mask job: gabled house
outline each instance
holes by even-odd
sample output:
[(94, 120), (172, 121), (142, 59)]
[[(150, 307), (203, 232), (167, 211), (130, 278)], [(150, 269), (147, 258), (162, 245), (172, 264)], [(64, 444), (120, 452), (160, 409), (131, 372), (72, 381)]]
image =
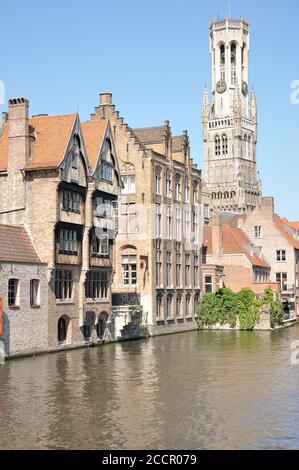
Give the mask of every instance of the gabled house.
[(128, 126), (113, 105), (111, 93), (101, 93), (100, 102), (91, 116), (91, 121), (99, 124), (108, 119), (112, 128), (123, 184), (120, 200), (118, 232), (116, 243), (115, 274), (113, 284), (113, 308), (117, 316), (129, 317), (133, 307), (143, 311), (143, 321), (147, 326), (150, 334), (161, 334), (187, 330), (196, 328), (195, 311), (201, 292), (201, 259), (200, 255), (202, 227), (201, 212), (201, 172), (192, 161), (187, 131), (178, 136), (173, 136), (169, 122), (165, 121), (162, 126), (133, 129)]
[[(58, 116), (39, 115), (29, 118), (29, 101), (23, 98), (9, 100), (9, 111), (3, 123), (0, 140), (0, 191), (3, 196), (0, 201), (0, 222), (27, 226), (36, 248), (43, 262), (47, 263), (47, 275), (49, 286), (48, 316), (49, 328), (49, 347), (54, 348), (68, 344), (79, 344), (83, 341), (100, 340), (108, 333), (107, 325), (111, 309), (110, 293), (112, 257), (114, 237), (97, 236), (94, 224), (93, 202), (97, 189), (102, 185), (113, 199), (116, 195), (120, 178), (118, 171), (115, 153), (112, 159), (105, 149), (113, 141), (105, 138), (108, 125), (95, 135), (86, 133), (86, 145), (78, 114)], [(87, 151), (87, 145), (91, 156), (91, 163)], [(102, 264), (106, 265), (106, 271), (102, 271)], [(108, 163), (105, 158), (111, 158)]]
[(282, 218), (274, 212), (274, 201), (272, 197), (263, 197), (259, 206), (238, 218), (238, 225), (247, 235), (251, 242), (261, 247), (264, 256), (271, 267), (270, 280), (278, 283), (283, 301), (290, 303), (291, 311), (298, 313), (299, 293), (299, 227), (299, 222), (289, 222), (286, 218)]
[(226, 287), (236, 292), (246, 287), (250, 288), (257, 294), (262, 294), (266, 287), (272, 287), (275, 291), (278, 285), (270, 282), (270, 266), (263, 256), (261, 249), (253, 244), (242, 230), (227, 223), (222, 223), (221, 217), (215, 217), (211, 226), (204, 226), (203, 239), (203, 290), (207, 293), (211, 293), (220, 287)]

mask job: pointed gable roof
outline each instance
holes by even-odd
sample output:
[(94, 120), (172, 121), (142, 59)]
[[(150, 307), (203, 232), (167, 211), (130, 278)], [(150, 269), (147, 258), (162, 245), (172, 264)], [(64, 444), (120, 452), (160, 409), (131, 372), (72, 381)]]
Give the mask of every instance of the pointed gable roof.
[(31, 127), (31, 134), (34, 134), (36, 138), (31, 142), (31, 156), (30, 160), (26, 166), (26, 169), (48, 168), (57, 167), (61, 162), (65, 154), (65, 153), (77, 115), (76, 112), (72, 114), (56, 116), (40, 116), (34, 117), (29, 120), (29, 124)]
[[(221, 231), (222, 237), (222, 250), (220, 254), (244, 254), (252, 265), (262, 267), (269, 268), (268, 263), (263, 259), (255, 255), (251, 254), (247, 247), (252, 245), (250, 241), (246, 235), (241, 229), (231, 226), (227, 224), (224, 224), (219, 227)], [(206, 249), (208, 255), (212, 255), (212, 226), (205, 226), (203, 233), (203, 245)]]
[[(33, 117), (29, 119), (30, 149), (30, 159), (25, 168), (29, 170), (48, 168), (56, 168), (61, 162), (63, 158), (77, 117), (77, 113), (71, 113), (73, 114), (52, 116), (44, 115)], [(0, 172), (7, 170), (9, 131), (9, 120), (4, 127), (0, 137)]]
[(81, 127), (82, 131), (89, 162), (92, 167), (95, 168), (103, 142), (106, 131), (108, 124), (108, 120), (102, 119), (104, 120), (97, 120), (89, 121), (81, 123)]
[[(297, 231), (296, 227), (294, 225), (297, 223), (289, 223), (286, 219), (282, 219), (276, 214), (274, 214), (274, 221), (275, 225), (280, 232), (284, 237), (290, 244), (292, 246), (297, 249), (299, 249), (299, 240), (295, 239), (292, 233), (294, 230)], [(289, 228), (289, 230), (286, 229)]]

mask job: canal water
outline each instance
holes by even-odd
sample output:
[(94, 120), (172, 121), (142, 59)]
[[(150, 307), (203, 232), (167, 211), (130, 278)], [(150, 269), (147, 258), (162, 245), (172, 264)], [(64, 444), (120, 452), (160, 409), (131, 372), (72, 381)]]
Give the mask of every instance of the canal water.
[(194, 332), (106, 346), (7, 362), (4, 366), (0, 366), (0, 449), (233, 449), (299, 449), (299, 366), (291, 365), (291, 342), (299, 339), (299, 326), (276, 332)]

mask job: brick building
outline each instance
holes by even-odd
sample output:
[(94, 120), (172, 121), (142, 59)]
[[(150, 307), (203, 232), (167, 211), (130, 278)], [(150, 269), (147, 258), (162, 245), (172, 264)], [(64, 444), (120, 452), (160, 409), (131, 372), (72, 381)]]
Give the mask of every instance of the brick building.
[(282, 296), (284, 300), (290, 302), (292, 311), (298, 312), (299, 286), (298, 282), (299, 276), (299, 237), (298, 222), (291, 223), (286, 219), (280, 217), (275, 213), (274, 206), (274, 201), (272, 197), (263, 197), (260, 205), (242, 216), (238, 217), (238, 225), (244, 231), (251, 242), (260, 247), (263, 255), (271, 267), (270, 280), (278, 283)]
[(100, 104), (90, 118), (100, 126), (103, 119), (109, 119), (113, 134), (123, 185), (119, 208), (119, 224), (116, 242), (115, 274), (113, 284), (113, 308), (116, 316), (129, 316), (132, 305), (142, 307), (144, 320), (148, 325), (151, 334), (157, 334), (191, 329), (195, 327), (194, 316), (195, 306), (200, 297), (201, 275), (200, 238), (202, 222), (200, 209), (201, 199), (201, 173), (191, 159), (187, 131), (179, 136), (172, 136), (169, 122), (165, 121), (164, 125), (152, 128), (132, 129), (126, 124), (112, 103), (112, 95), (104, 92), (100, 97)]
[(213, 221), (212, 225), (204, 227), (203, 238), (203, 290), (207, 293), (212, 293), (220, 287), (226, 287), (236, 292), (246, 287), (251, 288), (257, 295), (262, 293), (266, 287), (271, 287), (277, 291), (277, 284), (270, 281), (270, 266), (263, 256), (261, 248), (253, 244), (246, 235), (244, 231), (228, 223), (222, 223), (221, 218), (217, 216)]
[(57, 116), (40, 115), (29, 118), (29, 103), (27, 99), (9, 99), (9, 113), (4, 115), (0, 139), (0, 223), (27, 225), (35, 247), (43, 262), (47, 263), (48, 297), (48, 344), (50, 348), (94, 340), (101, 340), (109, 334), (107, 325), (111, 318), (111, 287), (115, 231), (113, 225), (112, 205), (119, 193), (121, 182), (109, 123), (105, 120), (96, 129), (92, 126), (84, 126), (84, 134), (77, 114)]
[(25, 353), (29, 354), (48, 349), (48, 286), (46, 272), (46, 265), (42, 263), (25, 228), (17, 226), (0, 225), (0, 294), (3, 304), (3, 332), (2, 339), (6, 356), (13, 356)]

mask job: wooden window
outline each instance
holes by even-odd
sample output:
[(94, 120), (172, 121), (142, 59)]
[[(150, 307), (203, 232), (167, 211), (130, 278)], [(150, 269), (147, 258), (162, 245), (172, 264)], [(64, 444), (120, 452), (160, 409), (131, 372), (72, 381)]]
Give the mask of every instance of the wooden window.
[(199, 271), (199, 256), (194, 254), (194, 287), (196, 288), (200, 286)]
[(262, 227), (260, 226), (255, 226), (254, 229), (255, 238), (261, 238), (262, 236)]
[(101, 234), (98, 236), (95, 234), (93, 234), (91, 242), (91, 255), (94, 256), (109, 256), (109, 238), (108, 234)]
[(64, 229), (60, 229), (59, 234), (59, 253), (69, 254), (76, 255), (77, 253), (77, 234), (76, 230)]
[(213, 277), (214, 276), (206, 274), (208, 275), (205, 275), (205, 292), (208, 293), (213, 293)]
[(32, 307), (36, 307), (40, 305), (40, 281), (37, 279), (34, 279), (30, 280), (30, 304)]
[(107, 299), (108, 295), (108, 289), (109, 285), (108, 272), (92, 270), (87, 272), (85, 287), (85, 293), (86, 299), (98, 300), (99, 299)]
[(172, 236), (172, 223), (171, 206), (166, 205), (166, 239), (170, 240)]
[(17, 279), (9, 279), (8, 284), (8, 303), (9, 307), (14, 307), (18, 306), (19, 301), (18, 300), (19, 280)]
[(277, 258), (277, 261), (286, 261), (286, 250), (277, 250), (276, 254)]
[(137, 256), (135, 255), (124, 255), (123, 254), (122, 259), (123, 284), (125, 286), (132, 286), (137, 284)]
[(158, 295), (156, 301), (156, 315), (158, 319), (161, 319), (162, 317), (162, 296), (160, 295)]
[(70, 270), (56, 270), (55, 273), (55, 295), (57, 300), (68, 300), (72, 299), (73, 288), (72, 271)]
[(279, 284), (281, 291), (287, 291), (288, 289), (288, 277), (287, 273), (276, 273), (276, 282)]
[(161, 244), (161, 240), (157, 240), (156, 245), (156, 287), (161, 287), (162, 283), (162, 257)]
[(101, 179), (106, 180), (104, 181), (112, 182), (112, 172), (113, 168), (111, 164), (104, 160), (102, 160), (101, 163)]
[(172, 301), (172, 296), (170, 295), (168, 295), (167, 300), (167, 318), (169, 319), (173, 318), (173, 314)]
[(79, 213), (80, 213), (80, 207), (81, 197), (79, 193), (74, 192), (66, 190), (63, 190), (62, 195), (62, 207), (64, 211)]
[(190, 287), (190, 254), (185, 254), (185, 287)]
[(135, 175), (136, 174), (129, 174), (127, 175), (122, 175), (122, 181), (124, 185), (124, 187), (122, 191), (123, 194), (135, 193), (136, 192)]
[(166, 278), (167, 288), (172, 287), (172, 254), (171, 252), (167, 252), (166, 255)]

